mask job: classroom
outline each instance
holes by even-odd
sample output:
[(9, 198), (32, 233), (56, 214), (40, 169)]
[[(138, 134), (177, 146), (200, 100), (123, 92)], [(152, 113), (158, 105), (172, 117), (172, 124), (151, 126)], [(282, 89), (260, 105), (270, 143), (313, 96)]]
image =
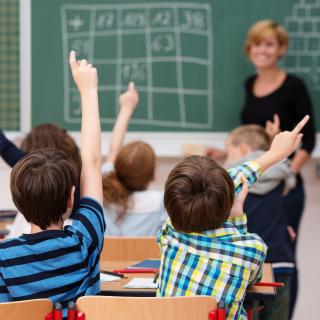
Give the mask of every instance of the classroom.
[(177, 0), (164, 2), (151, 0), (1, 0), (0, 6), (0, 319), (27, 318), (34, 319), (139, 319), (197, 319), (284, 320), (317, 319), (317, 289), (320, 285), (316, 272), (320, 257), (311, 250), (319, 243), (320, 139), (320, 99), (320, 0), (246, 0)]

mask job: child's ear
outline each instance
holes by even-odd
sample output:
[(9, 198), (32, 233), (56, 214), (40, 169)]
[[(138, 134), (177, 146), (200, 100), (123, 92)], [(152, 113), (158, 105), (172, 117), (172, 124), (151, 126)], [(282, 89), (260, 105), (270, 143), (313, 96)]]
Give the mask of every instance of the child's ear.
[(244, 143), (240, 143), (239, 145), (239, 149), (241, 154), (241, 156), (245, 156), (246, 155), (252, 151), (250, 147), (248, 147), (250, 146)]
[(63, 221), (67, 220), (70, 216), (71, 215), (74, 203), (75, 186), (73, 186), (71, 190), (69, 198), (67, 204), (67, 208), (66, 212), (62, 215), (62, 219)]
[(72, 209), (74, 204), (74, 198), (75, 190), (75, 186), (72, 186), (72, 187), (68, 201), (67, 206), (68, 209)]

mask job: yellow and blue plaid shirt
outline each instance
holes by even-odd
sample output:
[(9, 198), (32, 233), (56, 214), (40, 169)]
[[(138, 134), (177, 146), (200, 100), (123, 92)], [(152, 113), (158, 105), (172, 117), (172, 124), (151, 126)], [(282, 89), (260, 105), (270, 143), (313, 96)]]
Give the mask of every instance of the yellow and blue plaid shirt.
[[(262, 266), (266, 255), (267, 247), (258, 235), (247, 233), (247, 225), (246, 214), (240, 217), (230, 218), (218, 229), (197, 233), (184, 233), (176, 231), (168, 219), (158, 234), (158, 239), (161, 249), (161, 261), (158, 296), (183, 296), (206, 295), (213, 296), (226, 307), (227, 319), (247, 319), (246, 312), (242, 306), (247, 286), (261, 279), (262, 271)], [(243, 173), (251, 185), (255, 182), (260, 174), (260, 168), (257, 163), (250, 161), (228, 171), (235, 184), (236, 192), (239, 192), (241, 188), (240, 173)]]

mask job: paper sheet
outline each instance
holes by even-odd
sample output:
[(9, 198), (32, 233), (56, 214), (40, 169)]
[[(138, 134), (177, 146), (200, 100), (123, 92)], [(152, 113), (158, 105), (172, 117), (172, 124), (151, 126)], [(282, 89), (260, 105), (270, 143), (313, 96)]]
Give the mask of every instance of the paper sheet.
[(153, 278), (133, 278), (130, 282), (125, 285), (124, 284), (124, 288), (131, 289), (131, 288), (140, 289), (157, 289), (158, 287), (158, 283), (153, 283)]
[(100, 273), (100, 282), (109, 282), (121, 280), (121, 278), (116, 276), (106, 274), (102, 273)]

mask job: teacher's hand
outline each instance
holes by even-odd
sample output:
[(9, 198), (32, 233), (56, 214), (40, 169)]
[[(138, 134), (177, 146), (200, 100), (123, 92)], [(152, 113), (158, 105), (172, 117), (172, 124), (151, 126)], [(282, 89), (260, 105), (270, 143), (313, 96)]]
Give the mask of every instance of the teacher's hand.
[(272, 141), (275, 136), (276, 135), (281, 131), (280, 126), (280, 119), (278, 114), (274, 114), (273, 117), (273, 121), (268, 120), (266, 123), (265, 128), (265, 129), (271, 140)]

